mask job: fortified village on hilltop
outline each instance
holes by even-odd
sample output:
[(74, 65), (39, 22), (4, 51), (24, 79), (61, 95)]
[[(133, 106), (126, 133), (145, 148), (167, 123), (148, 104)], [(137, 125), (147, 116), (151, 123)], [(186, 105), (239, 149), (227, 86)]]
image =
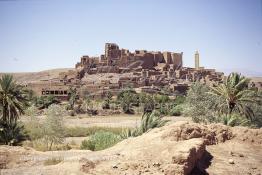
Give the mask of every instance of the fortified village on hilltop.
[(120, 49), (118, 45), (113, 43), (105, 43), (105, 53), (98, 57), (82, 56), (80, 61), (75, 65), (75, 69), (65, 72), (60, 73), (58, 78), (40, 80), (36, 82), (29, 82), (26, 86), (33, 90), (37, 95), (42, 96), (53, 95), (62, 100), (68, 100), (68, 90), (73, 87), (77, 90), (79, 97), (89, 94), (94, 98), (103, 98), (107, 91), (110, 91), (114, 96), (124, 88), (132, 88), (139, 93), (140, 92), (155, 93), (166, 93), (167, 95), (178, 94), (184, 94), (192, 83), (196, 81), (199, 81), (206, 84), (213, 84), (223, 82), (224, 74), (221, 72), (216, 72), (215, 69), (206, 69), (199, 64), (199, 53), (195, 52), (195, 68), (183, 67), (183, 53), (138, 50), (133, 53), (126, 49)]

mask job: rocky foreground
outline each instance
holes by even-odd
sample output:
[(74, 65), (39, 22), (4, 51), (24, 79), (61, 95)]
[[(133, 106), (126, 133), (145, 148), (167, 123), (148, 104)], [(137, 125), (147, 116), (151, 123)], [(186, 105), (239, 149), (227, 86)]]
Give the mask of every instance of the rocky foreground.
[[(136, 174), (163, 174), (167, 175), (194, 174), (238, 174), (257, 175), (262, 174), (262, 129), (249, 129), (242, 127), (230, 127), (218, 124), (206, 125), (202, 125), (189, 122), (175, 122), (161, 128), (154, 129), (136, 138), (129, 138), (106, 150), (96, 152), (81, 150), (60, 151), (46, 152), (39, 152), (28, 148), (18, 147), (0, 146), (0, 174), (40, 174), (55, 175), (64, 174), (68, 175), (79, 174), (87, 174), (102, 175), (109, 174), (113, 175)], [(64, 160), (56, 165), (44, 165), (45, 160), (54, 158), (55, 156)]]

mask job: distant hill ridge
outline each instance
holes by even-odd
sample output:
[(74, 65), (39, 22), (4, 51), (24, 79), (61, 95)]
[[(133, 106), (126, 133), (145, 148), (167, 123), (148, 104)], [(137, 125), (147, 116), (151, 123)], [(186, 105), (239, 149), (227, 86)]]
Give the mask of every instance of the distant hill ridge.
[(21, 83), (36, 81), (43, 79), (57, 78), (59, 75), (59, 73), (64, 72), (71, 70), (74, 70), (74, 68), (56, 68), (58, 69), (53, 69), (47, 70), (36, 72), (23, 72), (5, 73), (0, 73), (0, 77), (1, 76), (4, 74), (9, 74), (13, 75), (16, 80), (17, 81)]
[[(64, 72), (71, 70), (76, 70), (73, 68), (56, 68), (58, 69), (42, 70), (44, 71), (34, 72), (22, 72), (0, 73), (0, 77), (1, 76), (4, 74), (12, 74), (17, 81), (21, 83), (36, 81), (38, 81), (42, 79), (48, 79), (57, 78), (59, 75), (59, 73)], [(253, 71), (253, 73), (246, 73), (242, 71), (237, 71), (221, 70), (226, 73), (224, 74), (227, 75), (231, 72), (239, 72), (243, 75), (248, 77), (252, 79), (252, 81), (257, 82), (262, 82), (262, 72), (261, 74), (257, 73), (255, 75)]]

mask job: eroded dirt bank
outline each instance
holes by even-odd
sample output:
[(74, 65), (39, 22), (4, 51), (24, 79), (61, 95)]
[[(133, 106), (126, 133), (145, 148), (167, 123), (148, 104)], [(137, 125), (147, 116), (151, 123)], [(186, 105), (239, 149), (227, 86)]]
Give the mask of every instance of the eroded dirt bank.
[[(233, 128), (218, 124), (208, 125), (202, 125), (189, 122), (175, 122), (164, 127), (152, 130), (139, 137), (134, 138), (130, 138), (119, 143), (113, 147), (106, 150), (95, 152), (78, 150), (45, 152), (40, 152), (20, 147), (15, 147), (1, 146), (0, 151), (1, 155), (0, 160), (1, 174), (61, 174), (110, 174), (114, 175), (119, 174), (164, 174), (168, 175), (179, 174), (231, 174), (253, 174), (255, 175), (262, 174), (262, 129), (249, 129), (242, 127), (237, 127)], [(44, 166), (44, 161), (53, 157), (59, 157), (64, 160), (56, 165)]]

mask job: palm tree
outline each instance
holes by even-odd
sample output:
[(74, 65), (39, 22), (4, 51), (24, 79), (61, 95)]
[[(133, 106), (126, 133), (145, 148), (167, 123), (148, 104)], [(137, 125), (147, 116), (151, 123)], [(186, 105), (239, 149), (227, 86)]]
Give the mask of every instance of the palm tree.
[(153, 112), (144, 113), (142, 116), (140, 129), (142, 133), (144, 133), (151, 129), (161, 127), (165, 125), (168, 121), (169, 120), (163, 120), (163, 119), (160, 115), (160, 113), (156, 111), (151, 111)]
[(13, 122), (16, 122), (18, 118), (21, 114), (24, 114), (24, 110), (28, 103), (27, 95), (26, 91), (23, 86), (17, 84), (14, 80), (12, 75), (3, 75), (0, 79), (0, 98), (1, 118), (0, 116), (1, 121), (7, 124), (9, 124)]
[(112, 99), (112, 95), (113, 96), (111, 92), (109, 90), (108, 92), (105, 92), (104, 96), (105, 94), (105, 99), (102, 106), (103, 109), (110, 109), (110, 103)]
[(138, 104), (138, 96), (136, 92), (132, 89), (127, 89), (122, 91), (118, 94), (117, 98), (120, 103), (121, 106), (124, 112), (125, 113), (129, 114), (133, 114), (134, 113), (133, 106), (136, 106), (134, 105)]
[(250, 80), (240, 74), (236, 73), (231, 73), (226, 79), (223, 83), (213, 87), (210, 87), (210, 91), (208, 93), (218, 98), (217, 103), (215, 107), (218, 108), (220, 112), (229, 114), (230, 115), (234, 112), (238, 112), (245, 115), (247, 118), (251, 119), (254, 114), (250, 106), (250, 103), (259, 103), (260, 97), (255, 94), (257, 93), (253, 90), (248, 88), (248, 85)]
[(74, 88), (70, 87), (69, 92), (69, 99), (70, 109), (74, 109), (74, 106), (77, 99), (77, 92), (76, 88)]

